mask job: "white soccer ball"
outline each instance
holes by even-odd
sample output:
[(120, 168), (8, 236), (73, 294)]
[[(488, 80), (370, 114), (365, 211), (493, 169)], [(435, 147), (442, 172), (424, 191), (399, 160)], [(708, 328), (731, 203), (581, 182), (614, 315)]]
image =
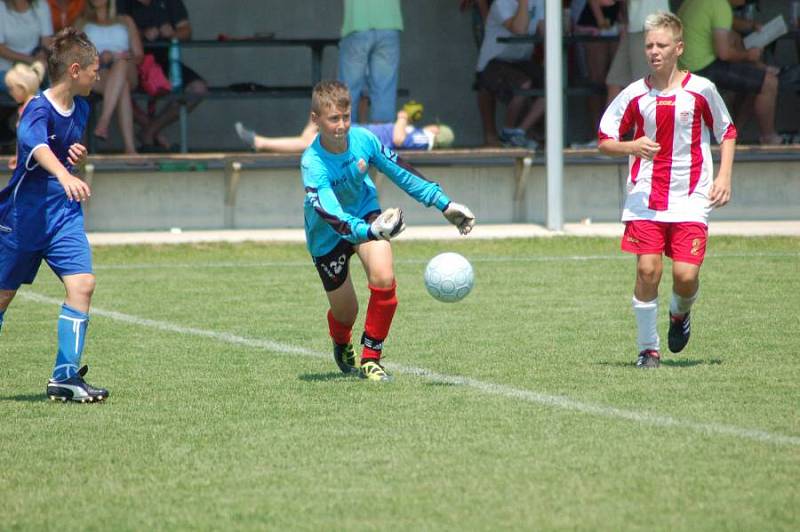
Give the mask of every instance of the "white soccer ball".
[(469, 294), (474, 284), (474, 275), (472, 266), (462, 255), (451, 252), (436, 255), (427, 265), (424, 274), (425, 285), (429, 293), (436, 299), (443, 302), (458, 302)]

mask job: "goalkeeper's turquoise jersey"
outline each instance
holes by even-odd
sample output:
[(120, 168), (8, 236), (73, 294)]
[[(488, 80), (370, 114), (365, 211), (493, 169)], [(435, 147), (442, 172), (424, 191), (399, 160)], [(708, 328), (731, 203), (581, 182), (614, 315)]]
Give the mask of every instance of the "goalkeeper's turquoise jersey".
[(329, 252), (343, 239), (355, 245), (374, 238), (364, 217), (373, 212), (380, 211), (375, 185), (367, 173), (369, 166), (373, 165), (407, 193), (425, 206), (434, 206), (443, 211), (450, 202), (438, 184), (425, 179), (420, 173), (401, 159), (390, 148), (383, 146), (375, 135), (361, 127), (353, 126), (348, 133), (348, 149), (340, 154), (329, 153), (321, 144), (319, 135), (304, 153), (301, 160), (302, 177), (305, 189), (304, 214), (307, 245), (312, 256), (323, 256)]

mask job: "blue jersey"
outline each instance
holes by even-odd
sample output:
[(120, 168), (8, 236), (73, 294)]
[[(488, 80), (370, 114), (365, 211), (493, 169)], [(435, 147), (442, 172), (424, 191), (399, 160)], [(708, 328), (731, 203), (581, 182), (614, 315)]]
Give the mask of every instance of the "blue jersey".
[(69, 147), (82, 138), (89, 114), (89, 105), (84, 98), (75, 98), (72, 108), (67, 111), (60, 110), (48, 99), (49, 91), (44, 91), (32, 99), (25, 108), (18, 127), (17, 166), (7, 187), (0, 192), (0, 242), (10, 248), (22, 250), (37, 250), (46, 248), (52, 236), (67, 223), (75, 223), (75, 218), (83, 216), (80, 203), (68, 200), (63, 188), (56, 178), (40, 167), (33, 156), (35, 151), (46, 145), (68, 170), (73, 171), (67, 160)]
[(355, 126), (350, 129), (348, 136), (348, 149), (340, 154), (332, 154), (322, 147), (319, 135), (304, 153), (301, 160), (302, 176), (306, 194), (304, 204), (305, 229), (308, 248), (312, 256), (322, 256), (330, 251), (343, 239), (354, 244), (370, 240), (369, 224), (362, 218), (371, 212), (380, 210), (375, 186), (367, 172), (370, 165), (374, 166), (407, 193), (425, 206), (435, 206), (441, 210), (445, 209), (450, 201), (438, 184), (427, 180), (401, 159), (389, 148), (383, 145), (375, 135), (363, 128)]
[(365, 124), (361, 126), (367, 129), (377, 136), (380, 142), (385, 146), (395, 149), (420, 150), (428, 150), (432, 149), (432, 136), (430, 136), (422, 129), (417, 128), (410, 125), (406, 127), (406, 137), (401, 146), (394, 145), (394, 122), (387, 123)]

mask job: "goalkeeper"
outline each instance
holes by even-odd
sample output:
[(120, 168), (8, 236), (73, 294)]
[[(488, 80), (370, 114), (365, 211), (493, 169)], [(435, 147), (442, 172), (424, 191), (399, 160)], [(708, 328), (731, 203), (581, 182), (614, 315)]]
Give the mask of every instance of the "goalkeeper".
[[(327, 319), (334, 346), (334, 359), (343, 373), (357, 373), (363, 378), (375, 381), (386, 381), (391, 379), (380, 363), (384, 341), (388, 334), (397, 304), (390, 240), (404, 230), (403, 215), (399, 209), (388, 209), (381, 212), (374, 184), (367, 173), (370, 165), (374, 166), (420, 203), (438, 208), (449, 221), (463, 234), (469, 234), (476, 220), (468, 207), (450, 201), (438, 184), (427, 180), (380, 142), (374, 134), (363, 128), (350, 128), (351, 99), (347, 87), (339, 81), (322, 81), (315, 86), (312, 96), (311, 118), (320, 133), (303, 154), (301, 161), (303, 183), (305, 188), (304, 213), (307, 245), (321, 279), (330, 304)], [(356, 359), (351, 339), (352, 329), (357, 317), (358, 303), (349, 272), (349, 259), (355, 252), (358, 256), (366, 272), (370, 293), (361, 343), (363, 347), (360, 364)]]

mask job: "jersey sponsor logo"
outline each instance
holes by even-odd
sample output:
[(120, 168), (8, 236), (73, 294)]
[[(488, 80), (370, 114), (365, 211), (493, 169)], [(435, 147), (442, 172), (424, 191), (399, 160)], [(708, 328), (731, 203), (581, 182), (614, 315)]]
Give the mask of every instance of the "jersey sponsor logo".
[(352, 156), (342, 163), (341, 164), (340, 168), (346, 168), (356, 159)]
[(690, 250), (690, 254), (693, 256), (698, 256), (700, 252), (700, 248), (702, 243), (702, 239), (698, 238), (696, 238), (692, 240), (692, 245)]
[(675, 106), (675, 101), (672, 99), (664, 99), (658, 98), (656, 104), (658, 106)]

